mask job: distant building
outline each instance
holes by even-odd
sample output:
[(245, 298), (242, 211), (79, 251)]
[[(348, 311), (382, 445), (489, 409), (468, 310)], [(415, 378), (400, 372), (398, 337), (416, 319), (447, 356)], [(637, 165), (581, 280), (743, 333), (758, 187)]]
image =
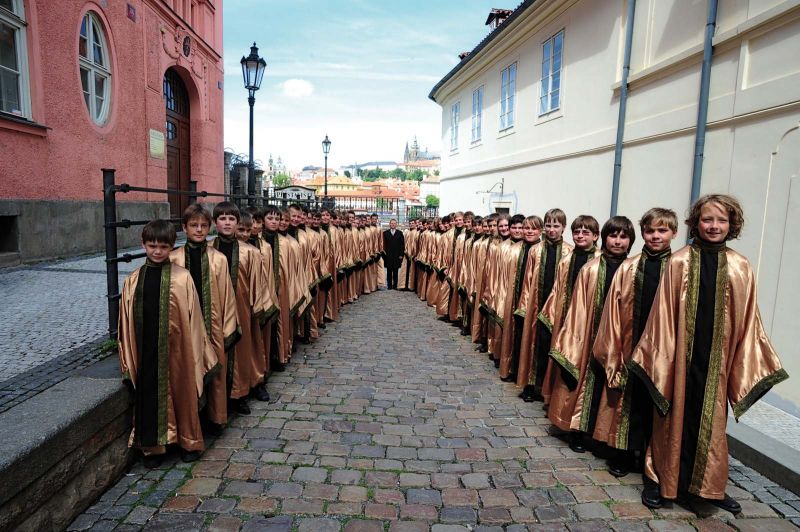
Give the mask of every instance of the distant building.
[(423, 203), (428, 195), (433, 195), (440, 199), (440, 181), (439, 176), (432, 175), (428, 175), (420, 182), (419, 189), (419, 198)]
[(421, 151), (416, 137), (414, 137), (411, 147), (406, 143), (403, 161), (404, 165), (408, 165), (410, 163), (415, 163), (423, 161), (429, 161), (440, 160), (440, 154), (435, 152), (430, 152), (426, 149)]

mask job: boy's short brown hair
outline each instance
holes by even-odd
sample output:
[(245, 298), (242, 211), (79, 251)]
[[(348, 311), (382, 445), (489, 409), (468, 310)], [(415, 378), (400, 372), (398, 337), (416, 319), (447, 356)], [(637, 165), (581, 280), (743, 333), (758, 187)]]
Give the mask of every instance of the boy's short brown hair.
[(689, 237), (693, 238), (697, 237), (697, 229), (700, 217), (701, 208), (709, 203), (717, 203), (727, 211), (729, 219), (729, 231), (726, 237), (726, 241), (739, 238), (744, 222), (744, 218), (743, 211), (739, 202), (732, 196), (720, 194), (709, 194), (700, 198), (691, 206), (689, 214), (685, 222), (689, 229)]
[(639, 222), (640, 228), (643, 233), (648, 224), (654, 227), (665, 226), (674, 232), (677, 232), (678, 228), (678, 221), (676, 213), (673, 210), (659, 207), (654, 207), (645, 212)]
[(158, 243), (164, 243), (174, 247), (177, 236), (174, 225), (170, 221), (161, 219), (156, 219), (147, 223), (142, 229), (141, 238), (143, 243), (153, 242)]
[(238, 221), (241, 216), (241, 212), (239, 208), (234, 203), (225, 201), (226, 202), (221, 202), (216, 205), (213, 210), (213, 219), (216, 220), (221, 216), (226, 215), (230, 215), (234, 216)]
[(573, 232), (582, 227), (589, 229), (594, 235), (600, 235), (600, 229), (598, 221), (594, 217), (590, 215), (578, 215), (573, 221), (570, 228), (572, 232)]
[(193, 218), (200, 217), (202, 218), (210, 225), (212, 221), (211, 215), (209, 213), (199, 202), (191, 204), (184, 210), (182, 218), (182, 224), (187, 225)]
[(523, 227), (530, 227), (536, 229), (543, 229), (543, 220), (539, 216), (535, 215), (530, 216), (526, 217), (523, 223)]
[(557, 222), (566, 228), (566, 221), (567, 221), (565, 212), (559, 208), (552, 208), (546, 212), (544, 217), (544, 221), (552, 220)]
[(240, 213), (240, 216), (238, 220), (238, 224), (247, 227), (252, 227), (253, 223), (253, 215), (249, 212), (245, 211)]
[(632, 221), (628, 218), (624, 216), (613, 216), (605, 222), (601, 231), (601, 236), (602, 240), (601, 247), (605, 249), (605, 240), (611, 235), (621, 232), (629, 237), (629, 248), (632, 246), (635, 240), (635, 230)]

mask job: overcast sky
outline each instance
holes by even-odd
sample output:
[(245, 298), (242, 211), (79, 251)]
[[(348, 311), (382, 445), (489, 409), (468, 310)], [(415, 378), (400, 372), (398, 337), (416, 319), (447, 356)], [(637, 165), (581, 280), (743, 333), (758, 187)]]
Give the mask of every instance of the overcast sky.
[(256, 93), (255, 116), (255, 158), (266, 162), (270, 154), (281, 157), (290, 168), (323, 164), (321, 141), (327, 133), (332, 141), (328, 167), (374, 160), (402, 161), (404, 145), (416, 135), (422, 148), (441, 151), (441, 108), (427, 97), (432, 87), (458, 62), (458, 52), (472, 50), (490, 29), (483, 25), (491, 7), (514, 8), (519, 0), (505, 4), (492, 0), (224, 0), (225, 147), (244, 154), (248, 149), (248, 106), (239, 61), (255, 40), (268, 65), (261, 89)]

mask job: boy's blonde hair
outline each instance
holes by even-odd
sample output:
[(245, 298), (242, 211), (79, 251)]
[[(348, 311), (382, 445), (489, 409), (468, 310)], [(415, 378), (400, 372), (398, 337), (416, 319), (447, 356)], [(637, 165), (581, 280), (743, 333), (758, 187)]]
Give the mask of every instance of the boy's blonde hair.
[(729, 231), (726, 237), (726, 241), (739, 238), (744, 222), (743, 211), (739, 202), (732, 196), (720, 194), (709, 194), (698, 199), (692, 206), (685, 222), (689, 229), (689, 236), (693, 238), (697, 237), (697, 228), (699, 223), (701, 208), (709, 203), (715, 203), (721, 206), (727, 211), (729, 219)]
[(654, 227), (665, 226), (677, 233), (678, 227), (678, 219), (676, 214), (673, 210), (659, 207), (654, 207), (645, 212), (639, 221), (640, 228), (643, 233), (648, 224)]

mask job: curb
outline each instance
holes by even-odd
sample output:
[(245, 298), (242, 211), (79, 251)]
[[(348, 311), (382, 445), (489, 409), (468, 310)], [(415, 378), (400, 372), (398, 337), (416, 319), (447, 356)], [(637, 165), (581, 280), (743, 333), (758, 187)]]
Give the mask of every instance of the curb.
[(727, 426), (727, 436), (730, 454), (745, 465), (753, 469), (773, 481), (795, 493), (800, 493), (800, 453), (787, 445), (764, 434), (742, 423), (729, 422)]

